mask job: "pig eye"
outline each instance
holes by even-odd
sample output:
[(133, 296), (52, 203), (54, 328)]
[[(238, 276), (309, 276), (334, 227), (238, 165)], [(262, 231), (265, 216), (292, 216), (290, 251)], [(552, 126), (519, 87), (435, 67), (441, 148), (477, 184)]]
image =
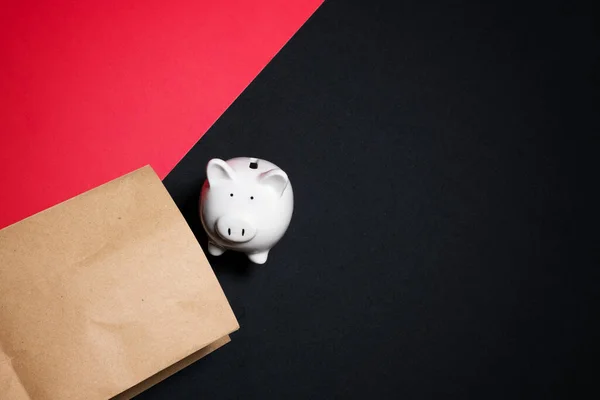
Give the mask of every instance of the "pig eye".
[(230, 197), (233, 197), (235, 195), (232, 193), (230, 193)]
[(254, 196), (250, 196), (250, 199), (253, 200), (254, 198)]

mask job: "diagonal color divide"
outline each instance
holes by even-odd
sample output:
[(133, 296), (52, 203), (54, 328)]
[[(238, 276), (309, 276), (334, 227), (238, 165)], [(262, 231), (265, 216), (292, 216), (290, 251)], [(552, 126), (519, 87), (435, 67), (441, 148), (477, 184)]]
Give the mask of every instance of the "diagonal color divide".
[(202, 0), (157, 0), (58, 1), (24, 0), (17, 2), (4, 2), (0, 16), (0, 168), (0, 228), (8, 225), (149, 163), (162, 179), (200, 138), (319, 6), (323, 0)]

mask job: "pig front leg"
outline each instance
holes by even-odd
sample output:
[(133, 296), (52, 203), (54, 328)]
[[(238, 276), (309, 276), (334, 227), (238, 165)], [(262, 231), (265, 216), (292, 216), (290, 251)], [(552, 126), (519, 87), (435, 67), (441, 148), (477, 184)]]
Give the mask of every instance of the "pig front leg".
[(254, 263), (259, 264), (264, 264), (267, 260), (269, 252), (269, 250), (266, 251), (248, 254), (248, 258)]
[(211, 255), (215, 256), (219, 256), (223, 254), (225, 251), (226, 250), (216, 245), (214, 242), (210, 241), (208, 243), (208, 251)]

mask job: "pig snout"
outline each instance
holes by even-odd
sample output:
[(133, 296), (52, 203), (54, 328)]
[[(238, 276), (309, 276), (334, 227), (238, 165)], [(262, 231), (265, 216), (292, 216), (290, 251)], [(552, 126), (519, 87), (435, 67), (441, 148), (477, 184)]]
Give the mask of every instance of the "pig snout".
[(224, 239), (231, 242), (240, 243), (246, 242), (252, 239), (256, 234), (256, 229), (247, 221), (239, 217), (229, 216), (225, 216), (218, 219), (216, 226), (217, 233)]

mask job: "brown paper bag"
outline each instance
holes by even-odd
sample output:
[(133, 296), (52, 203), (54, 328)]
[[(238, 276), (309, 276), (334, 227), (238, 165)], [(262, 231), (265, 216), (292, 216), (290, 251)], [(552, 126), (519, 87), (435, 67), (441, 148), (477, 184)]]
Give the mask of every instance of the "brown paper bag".
[(52, 400), (130, 398), (229, 341), (229, 334), (240, 327), (200, 246), (160, 180), (150, 167), (144, 167), (6, 228), (0, 231), (0, 400)]

